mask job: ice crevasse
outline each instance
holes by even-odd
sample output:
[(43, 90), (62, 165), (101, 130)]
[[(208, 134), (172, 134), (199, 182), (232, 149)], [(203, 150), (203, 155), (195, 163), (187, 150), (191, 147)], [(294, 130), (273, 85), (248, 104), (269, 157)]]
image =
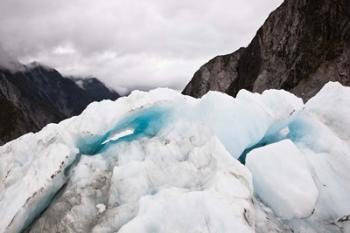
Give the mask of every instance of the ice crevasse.
[(283, 90), (267, 90), (262, 95), (241, 90), (235, 98), (216, 92), (210, 92), (198, 100), (169, 89), (157, 89), (147, 92), (137, 91), (116, 101), (106, 101), (90, 104), (82, 114), (56, 124), (50, 124), (38, 133), (25, 135), (0, 147), (0, 232), (119, 232), (123, 233), (232, 232), (350, 232), (350, 88), (336, 83), (327, 83), (317, 95), (305, 104), (295, 96)]

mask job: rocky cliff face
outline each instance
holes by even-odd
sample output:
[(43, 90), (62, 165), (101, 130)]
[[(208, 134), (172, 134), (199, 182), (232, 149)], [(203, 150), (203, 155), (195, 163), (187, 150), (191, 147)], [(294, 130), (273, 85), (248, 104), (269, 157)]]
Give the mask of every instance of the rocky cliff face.
[(37, 131), (49, 123), (55, 123), (72, 116), (80, 114), (88, 104), (94, 101), (99, 101), (103, 99), (115, 99), (119, 97), (119, 94), (109, 89), (102, 83), (96, 79), (79, 79), (79, 86), (76, 80), (63, 77), (60, 73), (53, 69), (37, 64), (33, 64), (29, 66), (23, 66), (19, 71), (10, 70), (3, 68), (0, 69), (0, 145), (25, 133)]
[(242, 48), (231, 54), (216, 57), (203, 66), (195, 74), (193, 78), (183, 91), (184, 94), (199, 97), (210, 90), (217, 90), (235, 96), (240, 89), (246, 89), (251, 91), (260, 92), (271, 88), (288, 90), (306, 100), (313, 96), (327, 81), (338, 81), (345, 85), (350, 85), (350, 2), (346, 0), (287, 0), (270, 15), (247, 48)]

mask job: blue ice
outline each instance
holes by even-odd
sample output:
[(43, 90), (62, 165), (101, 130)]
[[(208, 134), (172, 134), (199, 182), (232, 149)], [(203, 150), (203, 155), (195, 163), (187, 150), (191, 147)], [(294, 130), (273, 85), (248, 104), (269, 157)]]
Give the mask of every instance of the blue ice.
[[(312, 121), (308, 121), (306, 117), (296, 115), (283, 122), (279, 122), (273, 125), (263, 138), (256, 144), (246, 149), (240, 156), (238, 160), (243, 164), (245, 164), (247, 154), (251, 151), (257, 148), (262, 147), (274, 143), (287, 139), (289, 139), (293, 142), (297, 142), (303, 138), (307, 134), (317, 134), (317, 128), (312, 125)], [(282, 132), (286, 130), (286, 132)]]
[[(168, 122), (171, 111), (170, 107), (161, 105), (158, 105), (139, 110), (130, 114), (119, 121), (113, 128), (102, 135), (90, 137), (83, 138), (79, 141), (78, 145), (81, 154), (92, 155), (98, 154), (106, 150), (111, 146), (121, 142), (129, 142), (138, 139), (142, 137), (152, 137), (156, 135), (166, 124)], [(113, 140), (113, 135), (131, 129), (132, 133), (126, 135)]]

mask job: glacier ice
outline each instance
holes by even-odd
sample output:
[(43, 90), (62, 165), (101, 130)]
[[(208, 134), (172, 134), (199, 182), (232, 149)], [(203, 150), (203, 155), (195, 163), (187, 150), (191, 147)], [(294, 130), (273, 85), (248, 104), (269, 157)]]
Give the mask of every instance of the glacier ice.
[[(350, 200), (350, 134), (347, 130), (350, 126), (350, 89), (337, 83), (328, 83), (317, 95), (305, 104), (300, 99), (285, 91), (271, 90), (258, 94), (242, 90), (235, 99), (222, 93), (210, 92), (198, 100), (168, 89), (158, 89), (147, 92), (134, 91), (130, 96), (111, 101), (90, 104), (82, 114), (57, 124), (50, 124), (38, 133), (25, 135), (0, 147), (0, 232), (143, 232), (324, 232), (349, 232)], [(238, 160), (247, 162), (245, 167)]]
[(303, 155), (291, 140), (287, 139), (258, 148), (250, 152), (247, 156), (247, 160), (246, 165), (252, 173), (254, 177), (254, 185), (256, 194), (276, 212), (276, 214), (285, 219), (300, 218), (305, 218), (311, 215), (314, 210), (318, 196), (318, 191), (311, 174), (308, 168)]
[(132, 113), (119, 120), (116, 126), (107, 132), (102, 135), (98, 136), (95, 135), (93, 136), (90, 135), (85, 138), (81, 138), (78, 143), (79, 152), (86, 155), (92, 155), (96, 154), (101, 153), (109, 147), (114, 144), (119, 143), (123, 141), (132, 141), (137, 139), (141, 137), (152, 137), (156, 135), (164, 126), (170, 113), (170, 109), (165, 106), (153, 106), (148, 108), (139, 110)]

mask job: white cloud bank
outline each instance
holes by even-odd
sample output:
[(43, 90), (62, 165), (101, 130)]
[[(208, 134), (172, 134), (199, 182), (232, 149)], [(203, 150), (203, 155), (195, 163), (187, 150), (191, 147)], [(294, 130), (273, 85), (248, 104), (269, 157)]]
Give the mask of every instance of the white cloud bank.
[(36, 60), (56, 68), (64, 74), (72, 75), (95, 75), (113, 87), (123, 87), (127, 89), (141, 88), (146, 89), (158, 86), (166, 86), (177, 89), (182, 89), (199, 67), (215, 55), (229, 53), (242, 46), (246, 46), (272, 10), (282, 3), (282, 0), (205, 0), (201, 1), (189, 0), (185, 1), (171, 0), (75, 0), (68, 1), (60, 0), (54, 1), (40, 0), (0, 0), (0, 39), (2, 46), (19, 59), (26, 62)]

